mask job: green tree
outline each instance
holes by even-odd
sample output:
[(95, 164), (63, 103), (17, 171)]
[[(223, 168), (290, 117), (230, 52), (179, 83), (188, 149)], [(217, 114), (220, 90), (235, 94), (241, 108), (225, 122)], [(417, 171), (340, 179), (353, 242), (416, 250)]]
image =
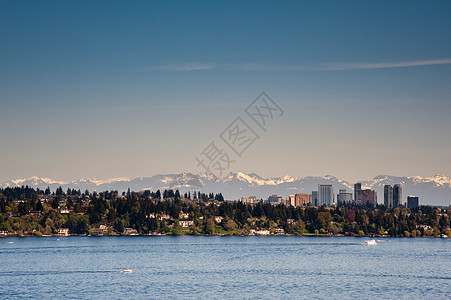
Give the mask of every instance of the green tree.
[(30, 202), (24, 201), (20, 203), (19, 203), (18, 207), (18, 211), (21, 216), (26, 215), (28, 214), (31, 208)]
[(209, 218), (205, 223), (204, 229), (204, 233), (210, 235), (214, 234), (215, 232), (215, 223), (213, 219), (214, 218)]
[(116, 230), (120, 233), (124, 232), (125, 227), (124, 225), (124, 221), (120, 219), (117, 219), (114, 223), (114, 225), (113, 225)]
[(230, 231), (234, 231), (238, 227), (235, 221), (232, 219), (227, 218), (227, 220), (223, 220), (222, 225), (225, 230)]
[(182, 228), (179, 223), (179, 221), (177, 218), (174, 222), (174, 225), (172, 229), (172, 234), (175, 235), (180, 235), (182, 230)]
[(53, 209), (57, 209), (59, 206), (60, 201), (60, 197), (58, 196), (57, 196), (53, 197), (53, 199), (51, 205)]
[(305, 229), (305, 225), (303, 221), (301, 220), (303, 219), (298, 219), (300, 220), (297, 220), (294, 224), (293, 230), (299, 235), (302, 235), (304, 233)]
[(38, 200), (36, 204), (36, 211), (41, 211), (41, 213), (44, 209), (42, 204), (40, 200)]
[(12, 230), (11, 224), (9, 223), (10, 222), (5, 220), (0, 223), (0, 231), (4, 231), (11, 232)]
[(66, 201), (66, 205), (67, 209), (71, 209), (73, 206), (73, 200), (72, 196), (68, 196)]

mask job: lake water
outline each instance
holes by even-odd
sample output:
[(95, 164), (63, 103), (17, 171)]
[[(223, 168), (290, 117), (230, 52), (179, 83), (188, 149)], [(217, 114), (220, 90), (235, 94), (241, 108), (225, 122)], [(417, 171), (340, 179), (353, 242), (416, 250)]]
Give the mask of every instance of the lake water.
[[(366, 238), (348, 237), (233, 237), (181, 236), (135, 237), (74, 237), (0, 238), (0, 299), (21, 299), (25, 298), (52, 299), (74, 298), (79, 299), (208, 298), (231, 298), (362, 299), (451, 299), (451, 239), (435, 239), (383, 238), (375, 246), (365, 245)], [(126, 269), (132, 269), (133, 273), (121, 273)]]

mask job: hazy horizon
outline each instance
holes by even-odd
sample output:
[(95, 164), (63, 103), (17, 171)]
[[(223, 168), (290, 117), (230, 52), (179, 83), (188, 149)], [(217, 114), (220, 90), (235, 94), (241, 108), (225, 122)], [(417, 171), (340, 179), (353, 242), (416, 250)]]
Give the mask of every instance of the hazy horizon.
[[(451, 37), (450, 1), (426, 3), (421, 1), (335, 2), (273, 1), (224, 2), (202, 1), (198, 2), (166, 1), (138, 2), (110, 1), (44, 2), (28, 1), (18, 2), (2, 1), (0, 5), (0, 28), (2, 44), (0, 48), (0, 135), (1, 141), (0, 182), (33, 176), (69, 181), (84, 178), (148, 177), (159, 174), (204, 172), (195, 159), (213, 141), (230, 154), (233, 162), (227, 172), (255, 173), (265, 178), (289, 175), (296, 177), (333, 175), (351, 182), (371, 179), (378, 175), (431, 177), (437, 174), (451, 176)], [(220, 136), (238, 116), (243, 119), (258, 137), (239, 155), (231, 151)], [(263, 131), (244, 111), (263, 91), (283, 110)]]

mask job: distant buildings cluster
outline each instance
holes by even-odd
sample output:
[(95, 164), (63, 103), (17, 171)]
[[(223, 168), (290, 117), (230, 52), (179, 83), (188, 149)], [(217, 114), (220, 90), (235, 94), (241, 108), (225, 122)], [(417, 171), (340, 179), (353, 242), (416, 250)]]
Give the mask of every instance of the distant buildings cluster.
[(361, 183), (356, 183), (354, 186), (354, 195), (355, 203), (359, 205), (364, 205), (368, 204), (373, 205), (373, 206), (377, 204), (377, 192), (373, 190), (369, 189), (362, 189)]
[(402, 188), (400, 184), (396, 184), (392, 187), (391, 185), (385, 185), (384, 188), (384, 205), (391, 208), (393, 207), (397, 207), (402, 205)]
[[(318, 184), (318, 189), (310, 194), (306, 193), (297, 193), (284, 198), (278, 195), (270, 195), (266, 201), (258, 199), (254, 196), (240, 198), (242, 202), (248, 204), (255, 204), (261, 201), (275, 205), (280, 204), (297, 207), (310, 205), (315, 206), (331, 206), (332, 204), (343, 203), (354, 203), (358, 205), (370, 205), (375, 206), (377, 203), (377, 191), (370, 189), (362, 189), (361, 183), (356, 183), (354, 186), (354, 193), (349, 192), (345, 189), (340, 189), (335, 201), (335, 196), (333, 186), (330, 184)], [(401, 184), (394, 184), (393, 186), (389, 185), (384, 185), (384, 205), (391, 208), (403, 206), (402, 199), (402, 188)], [(407, 199), (406, 207), (411, 208), (419, 207), (419, 198), (415, 196), (408, 196)]]

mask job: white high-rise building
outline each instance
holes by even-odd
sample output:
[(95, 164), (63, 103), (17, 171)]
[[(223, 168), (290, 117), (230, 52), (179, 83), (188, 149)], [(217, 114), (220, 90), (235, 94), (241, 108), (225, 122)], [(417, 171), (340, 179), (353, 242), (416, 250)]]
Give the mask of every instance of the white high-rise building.
[(339, 194), (337, 194), (337, 203), (351, 203), (352, 201), (352, 193), (349, 193), (345, 190), (347, 189), (340, 189), (339, 192)]
[(334, 194), (332, 185), (328, 184), (319, 184), (318, 187), (318, 201), (320, 206), (324, 205), (329, 206), (334, 202)]

